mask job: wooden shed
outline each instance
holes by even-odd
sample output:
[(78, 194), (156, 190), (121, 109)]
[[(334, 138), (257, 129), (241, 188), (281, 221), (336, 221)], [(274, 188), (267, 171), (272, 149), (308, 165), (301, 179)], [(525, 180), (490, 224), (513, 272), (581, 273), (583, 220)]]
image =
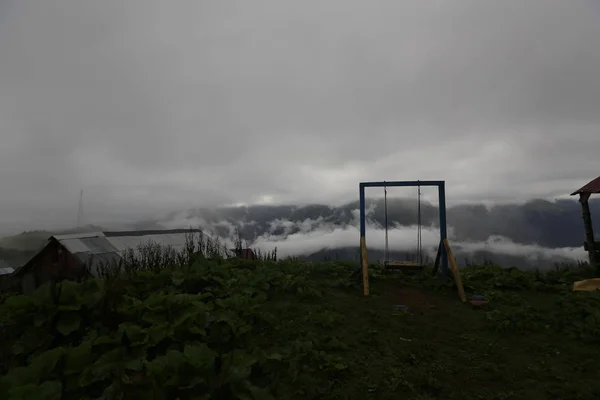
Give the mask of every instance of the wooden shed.
[(252, 249), (248, 248), (245, 248), (241, 249), (230, 249), (235, 255), (235, 257), (246, 260), (257, 260), (258, 258), (256, 254)]
[(584, 243), (584, 248), (588, 253), (589, 261), (590, 265), (598, 265), (600, 262), (600, 242), (596, 242), (594, 236), (593, 226), (589, 204), (589, 199), (592, 194), (600, 193), (600, 176), (598, 177), (571, 194), (572, 195), (579, 195), (579, 201), (581, 205), (586, 239)]
[(69, 279), (76, 279), (89, 274), (98, 277), (100, 268), (105, 265), (111, 265), (120, 261), (124, 253), (146, 243), (154, 243), (164, 247), (169, 247), (179, 252), (187, 246), (188, 235), (201, 231), (192, 229), (180, 229), (178, 230), (166, 230), (82, 233), (63, 235), (57, 235), (50, 237), (46, 245), (22, 267), (14, 271), (14, 280), (19, 283), (21, 293), (30, 293), (44, 283), (52, 280)]
[(84, 264), (61, 243), (61, 237), (57, 236), (51, 236), (44, 247), (25, 264), (14, 272), (14, 282), (19, 281), (20, 291), (25, 294), (29, 294), (38, 287), (51, 280), (60, 278), (65, 279), (76, 279), (84, 273)]

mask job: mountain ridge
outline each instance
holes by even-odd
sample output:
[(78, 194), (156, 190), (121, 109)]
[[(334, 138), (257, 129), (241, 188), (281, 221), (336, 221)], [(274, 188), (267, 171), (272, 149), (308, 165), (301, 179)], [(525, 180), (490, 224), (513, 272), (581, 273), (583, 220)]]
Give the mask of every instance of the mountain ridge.
[[(583, 246), (584, 236), (580, 205), (577, 201), (568, 199), (551, 201), (534, 199), (522, 204), (504, 204), (488, 207), (480, 204), (470, 205), (458, 205), (447, 208), (447, 222), (457, 237), (467, 240), (483, 240), (495, 235), (506, 237), (518, 243), (528, 245), (535, 244), (550, 248)], [(265, 205), (224, 208), (218, 209), (198, 208), (170, 214), (164, 218), (135, 224), (137, 228), (158, 227), (180, 227), (203, 224), (212, 225), (220, 236), (226, 236), (226, 232), (232, 225), (239, 229), (245, 239), (252, 241), (268, 232), (277, 221), (288, 221), (299, 224), (311, 221), (318, 225), (328, 224), (339, 226), (356, 225), (359, 205), (356, 200), (337, 207), (320, 204), (301, 206), (282, 205), (274, 206)], [(399, 198), (388, 199), (388, 225), (414, 226), (417, 222), (416, 204), (407, 199)], [(368, 199), (366, 203), (368, 226), (383, 226), (385, 221), (383, 199)], [(422, 203), (421, 218), (424, 226), (435, 227), (439, 226), (438, 208), (430, 203)], [(596, 230), (600, 229), (600, 198), (590, 199), (590, 205)], [(283, 223), (276, 227), (275, 236), (285, 233)], [(292, 234), (302, 231), (301, 226), (289, 230)]]
[[(335, 258), (356, 259), (356, 249), (354, 245), (358, 240), (358, 232), (350, 232), (357, 229), (359, 201), (354, 201), (338, 206), (321, 204), (295, 205), (259, 205), (212, 208), (202, 207), (172, 212), (160, 218), (142, 220), (126, 228), (138, 230), (198, 227), (213, 235), (230, 239), (238, 234), (251, 245), (257, 247), (270, 247), (286, 245), (292, 239), (311, 237), (311, 248), (302, 249), (302, 242), (298, 242), (294, 255), (310, 258)], [(503, 246), (516, 245), (522, 246), (519, 258), (528, 258), (526, 252), (540, 252), (544, 249), (581, 248), (584, 240), (584, 233), (579, 202), (571, 199), (551, 201), (536, 199), (520, 204), (502, 204), (489, 207), (482, 204), (464, 204), (447, 207), (447, 217), (450, 234), (457, 245), (460, 257), (478, 260), (487, 258), (513, 260), (515, 255), (496, 253), (487, 250), (494, 247), (494, 237), (511, 242)], [(397, 233), (402, 229), (402, 239), (394, 238), (390, 243), (416, 239), (417, 207), (415, 199), (397, 198), (388, 198), (388, 227)], [(0, 239), (0, 251), (13, 253), (19, 251), (19, 259), (23, 259), (23, 254), (31, 254), (39, 249), (52, 234), (103, 230), (101, 224), (59, 231), (32, 231)], [(383, 199), (366, 199), (367, 228), (380, 236), (385, 220)], [(421, 205), (421, 216), (423, 227), (429, 235), (431, 244), (439, 226), (439, 209), (434, 205), (425, 201)], [(600, 198), (591, 198), (590, 205), (597, 232), (600, 213)], [(374, 259), (382, 258), (381, 247), (384, 239), (375, 237), (370, 239)], [(319, 248), (318, 235), (330, 235), (335, 232), (344, 234), (344, 240), (331, 238)], [(469, 250), (469, 254), (461, 254), (461, 244), (484, 243)], [(393, 250), (395, 256), (406, 258), (410, 252), (405, 244), (402, 251)]]

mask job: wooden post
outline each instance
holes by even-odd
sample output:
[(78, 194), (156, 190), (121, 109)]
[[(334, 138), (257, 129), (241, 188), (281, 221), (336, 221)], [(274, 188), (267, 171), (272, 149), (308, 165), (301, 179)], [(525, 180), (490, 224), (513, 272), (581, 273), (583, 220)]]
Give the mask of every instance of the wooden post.
[(587, 244), (588, 248), (588, 252), (589, 262), (591, 266), (595, 266), (599, 260), (596, 260), (596, 254), (595, 241), (592, 222), (591, 218), (591, 214), (588, 201), (591, 193), (580, 193), (580, 201), (582, 209), (582, 213)]
[(361, 236), (360, 240), (361, 254), (362, 271), (363, 277), (363, 288), (365, 296), (369, 296), (370, 291), (369, 282), (369, 275), (368, 264), (367, 253), (366, 240), (365, 236)]
[(436, 275), (439, 268), (440, 261), (441, 259), (442, 251), (444, 247), (443, 240), (441, 240), (439, 244), (438, 249), (434, 263), (432, 274), (434, 276)]
[(462, 282), (456, 261), (454, 256), (451, 250), (448, 240), (444, 238), (443, 242), (448, 258), (454, 276), (458, 291), (460, 300), (463, 302), (467, 301)]

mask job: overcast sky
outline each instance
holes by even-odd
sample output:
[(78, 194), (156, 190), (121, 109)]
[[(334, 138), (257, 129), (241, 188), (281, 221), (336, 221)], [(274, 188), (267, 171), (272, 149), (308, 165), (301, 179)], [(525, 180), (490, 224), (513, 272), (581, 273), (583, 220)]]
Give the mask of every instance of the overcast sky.
[(264, 201), (291, 203), (314, 201), (333, 203), (356, 200), (359, 180), (446, 179), (449, 202), (517, 200), (564, 195), (600, 174), (597, 152), (600, 147), (600, 2), (591, 0), (415, 1), (314, 0), (310, 1), (0, 0), (0, 230), (76, 221), (79, 190), (84, 189), (86, 214), (101, 218), (117, 218), (195, 206)]

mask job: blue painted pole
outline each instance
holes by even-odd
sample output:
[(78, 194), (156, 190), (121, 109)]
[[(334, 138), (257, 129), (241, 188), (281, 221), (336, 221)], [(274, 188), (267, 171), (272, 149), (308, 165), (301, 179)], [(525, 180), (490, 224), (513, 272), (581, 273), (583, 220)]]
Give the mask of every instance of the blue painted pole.
[(430, 186), (438, 186), (443, 185), (444, 181), (388, 181), (390, 182), (382, 181), (377, 182), (364, 182), (360, 183), (361, 187), (405, 187)]
[(365, 210), (365, 186), (361, 183), (359, 186), (359, 191), (360, 213), (360, 234), (363, 238), (366, 234)]
[[(359, 192), (360, 224), (360, 237), (361, 241), (366, 240), (365, 235), (366, 237), (366, 232), (365, 209), (365, 188), (362, 182), (359, 186)], [(362, 266), (362, 250), (361, 252), (360, 261)]]
[[(439, 208), (440, 230), (440, 240), (442, 241), (447, 238), (447, 228), (446, 207), (445, 182), (442, 181), (438, 186), (439, 200)], [(446, 280), (448, 276), (448, 258), (446, 248), (442, 244), (441, 249), (441, 261), (442, 279)]]

